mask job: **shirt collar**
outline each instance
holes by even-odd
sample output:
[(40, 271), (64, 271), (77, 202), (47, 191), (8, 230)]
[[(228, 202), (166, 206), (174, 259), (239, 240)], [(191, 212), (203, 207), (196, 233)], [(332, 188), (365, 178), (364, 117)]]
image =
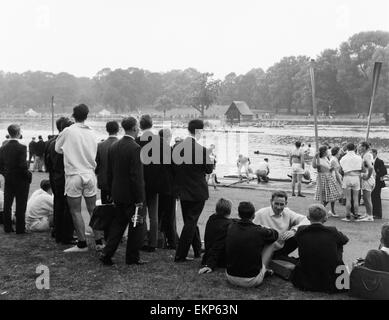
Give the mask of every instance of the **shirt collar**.
[[(270, 216), (276, 216), (275, 212), (274, 212), (272, 207), (270, 207), (270, 212), (271, 210)], [(281, 218), (284, 214), (284, 210), (285, 212), (286, 206), (282, 212), (281, 212), (279, 216), (281, 216)]]
[(382, 246), (380, 250), (386, 252), (388, 255), (389, 253), (389, 248), (384, 246)]
[(135, 139), (133, 136), (125, 134), (124, 137), (129, 137), (133, 139), (134, 141)]

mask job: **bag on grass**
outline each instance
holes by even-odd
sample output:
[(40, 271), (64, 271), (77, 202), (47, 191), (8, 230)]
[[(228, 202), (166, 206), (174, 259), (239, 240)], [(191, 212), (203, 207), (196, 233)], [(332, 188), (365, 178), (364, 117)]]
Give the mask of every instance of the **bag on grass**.
[(115, 214), (115, 206), (112, 204), (105, 204), (103, 205), (99, 205), (95, 207), (92, 214), (89, 225), (92, 229), (97, 230), (103, 230), (108, 229), (112, 222)]
[(362, 266), (356, 266), (352, 271), (350, 277), (350, 289), (349, 294), (352, 296), (361, 298), (365, 299), (384, 300), (389, 299), (389, 273), (385, 272), (372, 270)]

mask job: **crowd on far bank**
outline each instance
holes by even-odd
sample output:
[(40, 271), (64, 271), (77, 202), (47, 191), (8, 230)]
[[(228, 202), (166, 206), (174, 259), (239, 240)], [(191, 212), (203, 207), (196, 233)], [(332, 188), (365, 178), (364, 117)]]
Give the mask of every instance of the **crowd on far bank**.
[[(293, 265), (291, 278), (293, 285), (302, 290), (340, 292), (346, 289), (337, 285), (337, 268), (343, 265), (343, 248), (349, 241), (348, 237), (334, 227), (324, 226), (328, 216), (323, 204), (314, 204), (308, 207), (305, 215), (288, 208), (288, 195), (282, 191), (273, 192), (269, 206), (256, 210), (253, 204), (242, 199), (238, 207), (238, 219), (230, 219), (232, 204), (230, 200), (221, 198), (217, 202), (214, 215), (210, 216), (206, 225), (203, 248), (198, 225), (198, 221), (209, 195), (207, 176), (213, 173), (215, 166), (215, 158), (212, 154), (212, 149), (207, 149), (198, 142), (204, 128), (203, 120), (193, 119), (188, 124), (188, 136), (172, 142), (172, 135), (169, 129), (162, 129), (156, 134), (152, 132), (153, 122), (149, 115), (143, 115), (139, 120), (130, 116), (122, 120), (121, 125), (125, 134), (119, 139), (119, 123), (110, 120), (106, 125), (108, 138), (98, 144), (92, 128), (85, 124), (89, 111), (87, 105), (81, 104), (73, 108), (74, 123), (64, 116), (57, 120), (58, 135), (54, 136), (45, 145), (43, 159), (50, 180), (42, 180), (39, 188), (28, 198), (32, 176), (27, 158), (27, 148), (18, 142), (21, 135), (20, 126), (13, 124), (8, 127), (9, 141), (0, 148), (0, 173), (5, 177), (3, 222), (5, 233), (24, 234), (29, 231), (52, 230), (52, 235), (58, 244), (70, 246), (64, 250), (64, 254), (82, 254), (94, 249), (100, 253), (99, 260), (103, 265), (110, 266), (114, 264), (113, 258), (125, 234), (127, 239), (125, 261), (126, 265), (143, 265), (149, 263), (141, 258), (141, 251), (153, 253), (160, 248), (175, 250), (174, 263), (187, 263), (201, 258), (200, 274), (209, 273), (218, 268), (225, 268), (226, 279), (232, 284), (243, 287), (254, 287), (260, 285), (266, 277), (274, 273), (272, 266), (276, 260), (288, 262)], [(362, 169), (368, 176), (370, 165), (353, 157), (355, 146), (348, 144), (347, 154), (342, 160), (346, 188), (357, 191)], [(389, 227), (386, 223), (382, 226), (380, 247), (368, 253), (365, 263), (366, 268), (389, 273)], [(97, 211), (104, 226), (98, 228), (93, 224), (94, 245), (87, 242), (86, 227), (81, 211), (81, 199), (84, 198), (89, 215), (93, 218), (97, 217)], [(327, 163), (327, 149), (321, 149), (313, 163), (324, 177), (332, 172)], [(184, 226), (179, 237), (176, 226), (176, 205), (180, 204)], [(326, 181), (323, 177), (321, 192), (317, 199), (328, 202)], [(301, 160), (296, 151), (290, 163), (298, 175), (296, 163)], [(16, 198), (15, 230), (12, 221), (12, 203)], [(101, 205), (96, 204), (98, 189), (100, 189)], [(356, 178), (346, 179), (348, 171), (359, 173), (351, 176)], [(297, 248), (299, 257), (293, 255)], [(189, 255), (192, 246), (193, 256)]]

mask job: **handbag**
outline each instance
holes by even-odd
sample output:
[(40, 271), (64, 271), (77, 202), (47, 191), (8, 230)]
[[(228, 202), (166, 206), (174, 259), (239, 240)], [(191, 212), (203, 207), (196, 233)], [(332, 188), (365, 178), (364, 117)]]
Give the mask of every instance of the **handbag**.
[(115, 215), (115, 206), (112, 204), (106, 204), (102, 205), (99, 205), (95, 207), (92, 214), (89, 225), (93, 230), (105, 230), (109, 228), (112, 222)]
[(356, 266), (352, 271), (350, 277), (350, 290), (349, 292), (350, 296), (358, 297), (364, 299), (385, 300), (389, 300), (389, 273), (385, 272), (372, 270), (362, 266)]

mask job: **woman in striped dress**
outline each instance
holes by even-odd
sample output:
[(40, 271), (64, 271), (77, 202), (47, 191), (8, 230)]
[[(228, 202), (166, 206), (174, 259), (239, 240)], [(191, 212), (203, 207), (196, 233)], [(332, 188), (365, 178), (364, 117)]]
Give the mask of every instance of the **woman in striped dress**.
[[(325, 206), (330, 202), (334, 202), (342, 198), (343, 193), (341, 188), (337, 182), (332, 172), (335, 168), (331, 167), (330, 161), (328, 158), (328, 146), (323, 146), (319, 148), (319, 154), (316, 155), (312, 161), (312, 166), (317, 169), (318, 173), (318, 177), (320, 174), (321, 185), (321, 189), (317, 180), (317, 184), (315, 198), (317, 201), (321, 200), (323, 204)], [(320, 198), (320, 189), (321, 191), (321, 199)]]

